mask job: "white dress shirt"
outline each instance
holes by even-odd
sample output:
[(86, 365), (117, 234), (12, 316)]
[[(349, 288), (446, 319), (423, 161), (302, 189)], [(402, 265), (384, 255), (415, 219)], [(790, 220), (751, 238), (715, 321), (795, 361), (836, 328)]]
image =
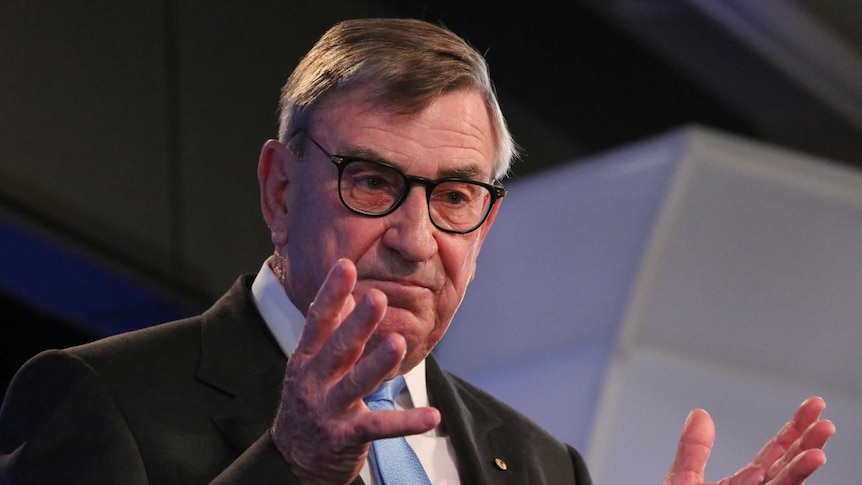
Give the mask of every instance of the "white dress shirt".
[[(267, 259), (263, 264), (252, 285), (252, 294), (257, 308), (285, 355), (289, 357), (297, 345), (306, 319), (287, 296), (282, 285), (273, 272)], [(431, 482), (436, 485), (461, 485), (457, 474), (456, 459), (450, 440), (438, 427), (422, 434), (407, 436), (406, 439), (417, 454)], [(406, 385), (395, 401), (396, 409), (429, 406), (425, 375), (425, 364), (424, 360), (404, 375)], [(371, 473), (370, 462), (366, 461), (359, 475), (367, 485), (378, 485)]]

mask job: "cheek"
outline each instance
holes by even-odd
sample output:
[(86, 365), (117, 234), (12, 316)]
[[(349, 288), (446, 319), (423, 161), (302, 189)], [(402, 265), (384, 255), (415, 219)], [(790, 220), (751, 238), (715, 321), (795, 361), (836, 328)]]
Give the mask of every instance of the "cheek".
[(294, 234), (291, 244), (298, 241), (296, 255), (300, 258), (317, 258), (323, 271), (328, 272), (337, 259), (344, 257), (358, 263), (372, 248), (383, 232), (382, 219), (373, 219), (353, 213), (343, 206), (336, 192), (332, 194), (308, 193), (310, 194), (298, 194), (297, 201), (302, 209), (292, 218)]
[(442, 259), (449, 283), (458, 294), (459, 299), (462, 298), (468, 284), (472, 280), (476, 266), (476, 259), (478, 255), (480, 245), (477, 239), (457, 241), (457, 244), (445, 244), (440, 246), (441, 259)]
[(310, 165), (302, 165), (298, 171), (298, 181), (289, 185), (286, 196), (289, 219), (294, 238), (302, 238), (306, 232), (311, 233), (318, 238), (329, 229), (328, 225), (333, 219), (337, 210), (341, 204), (334, 188), (334, 182), (321, 173), (323, 166), (314, 171)]
[(304, 189), (307, 187), (295, 187), (287, 193), (288, 207), (288, 248), (292, 272), (306, 284), (322, 282), (336, 258), (335, 231), (331, 222), (333, 218), (332, 205), (319, 192)]

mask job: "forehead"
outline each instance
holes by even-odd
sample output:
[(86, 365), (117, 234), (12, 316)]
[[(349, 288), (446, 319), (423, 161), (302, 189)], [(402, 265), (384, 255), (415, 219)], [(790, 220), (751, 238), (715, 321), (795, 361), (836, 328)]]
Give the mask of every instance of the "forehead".
[(411, 114), (403, 114), (367, 103), (360, 89), (328, 100), (313, 119), (313, 133), (329, 151), (339, 155), (378, 159), (391, 163), (411, 174), (435, 178), (447, 176), (452, 173), (472, 174), (475, 179), (490, 180), (493, 172), (494, 144), (490, 120), (483, 98), (476, 91), (460, 90), (442, 95), (421, 111)]

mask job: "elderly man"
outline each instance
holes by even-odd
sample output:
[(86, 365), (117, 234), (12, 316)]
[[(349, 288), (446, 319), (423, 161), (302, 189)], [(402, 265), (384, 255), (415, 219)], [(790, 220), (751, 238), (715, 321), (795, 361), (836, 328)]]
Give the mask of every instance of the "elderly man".
[[(591, 480), (580, 454), (491, 396), (439, 368), (431, 352), (448, 327), (475, 272), (477, 257), (506, 193), (500, 182), (516, 153), (481, 56), (451, 31), (417, 20), (369, 19), (343, 22), (329, 30), (299, 64), (282, 91), (280, 138), (264, 144), (258, 164), (262, 212), (276, 250), (256, 275), (245, 275), (204, 315), (34, 357), (15, 377), (0, 415), (0, 483), (283, 483), (588, 484)], [(824, 402), (813, 397), (747, 467), (722, 484), (799, 484), (826, 460), (821, 449), (835, 428), (819, 416)], [(665, 484), (700, 484), (714, 430), (708, 414), (695, 409), (684, 426), (676, 458)], [(390, 409), (378, 410), (377, 389), (396, 388)], [(401, 446), (408, 463), (390, 474)]]

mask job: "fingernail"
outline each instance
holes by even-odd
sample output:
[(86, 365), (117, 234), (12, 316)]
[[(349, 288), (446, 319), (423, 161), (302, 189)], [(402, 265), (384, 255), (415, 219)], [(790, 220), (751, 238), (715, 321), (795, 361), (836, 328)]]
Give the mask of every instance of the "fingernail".
[(427, 427), (433, 427), (437, 425), (438, 419), (438, 412), (435, 410), (430, 410), (424, 414), (423, 419), (423, 424)]
[[(398, 346), (393, 336), (398, 334), (389, 334), (384, 342), (387, 351), (394, 355), (398, 355), (399, 353)], [(403, 360), (405, 358), (407, 351), (406, 347), (400, 351), (400, 360)]]
[[(407, 353), (407, 348), (406, 345), (401, 351), (400, 356), (401, 360), (405, 358)], [(392, 348), (393, 352), (395, 352), (397, 347), (396, 348), (396, 344), (395, 340), (390, 339), (390, 344)], [(400, 336), (400, 334), (392, 334), (402, 338), (403, 340), (403, 336)]]
[(394, 341), (390, 338), (387, 338), (385, 341), (386, 347), (387, 345), (387, 350), (393, 354), (397, 352), (396, 346)]
[(361, 303), (362, 307), (367, 310), (369, 310), (373, 308), (373, 299), (370, 294), (371, 293), (366, 293), (362, 298)]

